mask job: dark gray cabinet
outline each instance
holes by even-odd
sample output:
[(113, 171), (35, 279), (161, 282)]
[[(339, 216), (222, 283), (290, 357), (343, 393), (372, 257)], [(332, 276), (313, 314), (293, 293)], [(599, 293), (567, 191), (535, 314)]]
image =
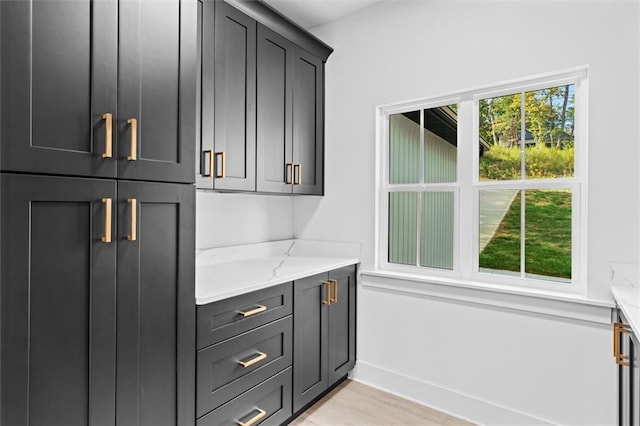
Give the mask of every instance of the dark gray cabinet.
[(346, 375), (355, 366), (355, 342), (356, 274), (355, 265), (326, 273), (313, 276), (296, 281), (294, 285), (294, 334), (293, 387), (293, 411), (297, 412), (313, 401), (335, 382)]
[(118, 269), (117, 328), (117, 425), (179, 426), (192, 424), (194, 419), (195, 379), (195, 310), (194, 301), (195, 287), (195, 188), (189, 185), (121, 181), (118, 185), (118, 225), (117, 229)]
[(202, 128), (198, 186), (211, 189), (255, 191), (256, 119), (256, 21), (223, 1), (205, 1), (203, 5), (202, 30), (203, 35), (202, 68)]
[[(2, 216), (1, 271), (1, 377), (0, 424), (18, 426), (114, 425), (115, 419), (116, 351), (116, 246), (115, 219), (106, 230), (105, 221), (115, 213), (116, 185), (114, 181), (102, 180), (3, 175), (0, 179)], [(102, 242), (105, 237), (111, 237), (111, 243)]]
[(83, 2), (53, 1), (4, 1), (0, 3), (1, 99), (2, 120), (0, 130), (0, 165), (2, 170), (89, 176), (116, 177), (115, 128), (118, 67), (117, 51), (118, 17), (117, 1)]
[(631, 329), (627, 321), (622, 312), (618, 311), (618, 321), (613, 325), (614, 341), (614, 355), (616, 359), (618, 374), (618, 424), (621, 426), (640, 425), (640, 366), (638, 358), (640, 348), (640, 344), (637, 337)]
[(194, 384), (195, 310), (193, 305), (194, 283), (194, 187), (186, 185), (56, 177), (2, 174), (2, 247), (1, 324), (2, 328), (1, 423), (14, 426), (31, 425), (55, 426), (78, 425), (125, 425), (188, 425), (194, 422)]
[(197, 0), (175, 0), (159, 2), (110, 0), (97, 2), (39, 1), (30, 0), (1, 2), (1, 107), (2, 112), (0, 166), (6, 171), (179, 182), (193, 182), (196, 97)]
[(322, 60), (294, 44), (277, 33), (262, 25), (258, 25), (257, 52), (258, 56), (257, 87), (257, 191), (323, 195), (323, 159), (324, 67)]
[(234, 0), (229, 3), (222, 1), (205, 1), (203, 5), (202, 38), (201, 143), (196, 163), (199, 167), (197, 181), (199, 187), (212, 189), (254, 191), (270, 193), (306, 194), (323, 195), (324, 139), (324, 62), (333, 50), (261, 2)]
[(198, 425), (213, 425), (249, 423), (253, 418), (255, 424), (279, 424), (291, 416), (292, 313), (292, 283), (285, 283), (203, 305), (197, 306), (197, 346), (196, 413)]
[(272, 192), (291, 193), (293, 181), (293, 137), (292, 133), (293, 101), (293, 55), (294, 45), (282, 36), (262, 25), (258, 25), (257, 53), (258, 57), (257, 84), (257, 185), (257, 190), (263, 192)]
[(293, 172), (293, 182), (292, 189), (295, 194), (323, 195), (324, 161), (324, 65), (322, 60), (301, 48), (296, 46), (293, 57), (294, 61), (293, 68), (294, 83), (293, 96), (293, 144), (292, 148)]
[(291, 415), (291, 369), (290, 367), (249, 390), (243, 394), (197, 420), (197, 426), (226, 426), (249, 425), (275, 426), (284, 424)]

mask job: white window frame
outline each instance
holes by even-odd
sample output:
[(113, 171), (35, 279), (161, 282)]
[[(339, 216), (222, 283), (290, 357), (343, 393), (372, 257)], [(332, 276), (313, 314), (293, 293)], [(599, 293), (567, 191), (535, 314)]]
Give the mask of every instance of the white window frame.
[[(588, 95), (588, 68), (584, 66), (558, 72), (535, 76), (428, 98), (379, 106), (376, 110), (376, 177), (376, 269), (402, 274), (419, 275), (428, 280), (450, 281), (483, 286), (496, 286), (524, 291), (528, 290), (586, 295), (587, 211), (587, 139)], [(560, 86), (575, 84), (574, 155), (574, 176), (570, 178), (538, 179), (523, 179), (511, 181), (480, 181), (478, 152), (479, 130), (479, 100), (487, 98)], [(550, 189), (572, 189), (572, 275), (570, 284), (542, 279), (517, 277), (480, 271), (478, 263), (479, 253), (479, 194), (482, 189)], [(451, 183), (389, 184), (389, 115), (443, 106), (458, 104), (458, 136), (456, 181)], [(388, 193), (399, 191), (422, 192), (443, 190), (454, 192), (454, 217), (453, 266), (452, 270), (388, 263)], [(420, 238), (419, 227), (416, 238)]]

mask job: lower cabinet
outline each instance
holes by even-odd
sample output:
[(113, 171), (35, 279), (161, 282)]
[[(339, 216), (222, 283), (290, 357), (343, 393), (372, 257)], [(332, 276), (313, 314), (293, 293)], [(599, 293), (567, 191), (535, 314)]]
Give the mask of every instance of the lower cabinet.
[(295, 413), (315, 399), (338, 380), (346, 375), (355, 365), (355, 346), (356, 270), (354, 265), (296, 281), (294, 287), (294, 312), (293, 409)]
[(193, 304), (194, 284), (194, 189), (192, 185), (124, 182), (106, 180), (2, 174), (1, 179), (2, 234), (1, 259), (1, 377), (0, 424), (13, 426), (124, 425), (186, 425), (194, 423), (194, 378), (195, 314)]
[(292, 333), (293, 329), (292, 304), (292, 283), (286, 283), (204, 305), (197, 306), (197, 352), (196, 407), (197, 425), (279, 425), (292, 415), (291, 398)]
[(640, 366), (638, 357), (640, 350), (640, 344), (638, 338), (631, 329), (626, 319), (622, 313), (618, 310), (618, 321), (613, 325), (614, 341), (614, 356), (617, 364), (618, 372), (618, 424), (622, 426), (632, 425), (636, 426), (640, 425)]
[(250, 426), (259, 424), (264, 426), (279, 425), (285, 422), (291, 415), (291, 380), (292, 372), (290, 367), (256, 386), (229, 402), (201, 418), (197, 422), (197, 426)]
[(289, 422), (300, 409), (320, 396), (355, 366), (356, 265), (326, 273), (263, 289), (197, 307), (197, 346), (196, 407), (197, 425), (278, 425)]

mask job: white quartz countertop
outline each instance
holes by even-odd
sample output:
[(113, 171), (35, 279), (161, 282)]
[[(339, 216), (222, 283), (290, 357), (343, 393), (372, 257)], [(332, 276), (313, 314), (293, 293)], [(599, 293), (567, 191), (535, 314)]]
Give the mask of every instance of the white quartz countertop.
[(617, 264), (612, 267), (612, 281), (611, 292), (619, 309), (621, 309), (633, 331), (636, 336), (640, 336), (640, 289), (638, 286), (638, 281), (640, 265), (636, 264)]
[(360, 251), (360, 244), (299, 240), (284, 240), (273, 242), (209, 249), (198, 251), (196, 259), (196, 304), (201, 305), (279, 284), (359, 263)]

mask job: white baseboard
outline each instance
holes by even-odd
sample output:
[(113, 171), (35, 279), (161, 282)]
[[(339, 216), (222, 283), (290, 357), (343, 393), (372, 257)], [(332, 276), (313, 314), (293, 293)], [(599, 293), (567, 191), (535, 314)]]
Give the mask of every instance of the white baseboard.
[(400, 397), (404, 398), (476, 424), (498, 426), (502, 425), (507, 426), (552, 425), (551, 422), (467, 395), (448, 389), (364, 362), (358, 361), (352, 376), (354, 380)]

